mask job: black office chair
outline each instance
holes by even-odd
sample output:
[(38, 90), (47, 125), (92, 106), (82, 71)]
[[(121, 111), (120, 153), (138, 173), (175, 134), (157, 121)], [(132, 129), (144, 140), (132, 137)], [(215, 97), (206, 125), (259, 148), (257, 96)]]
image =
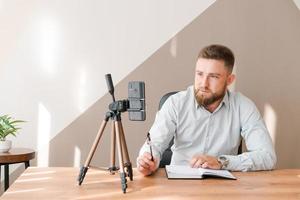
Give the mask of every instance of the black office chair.
[[(165, 168), (165, 165), (169, 165), (171, 161), (172, 155), (172, 153), (171, 148), (174, 142), (174, 138), (171, 140), (168, 147), (164, 152), (161, 159), (159, 166), (159, 168)], [(179, 91), (173, 91), (175, 92), (170, 92), (164, 95), (161, 99), (159, 103), (159, 111), (163, 105), (168, 98), (173, 95), (177, 93)], [(241, 141), (238, 150), (238, 154), (241, 154), (242, 152), (242, 139)]]
[[(161, 159), (159, 166), (159, 168), (165, 168), (165, 165), (169, 165), (171, 161), (172, 153), (171, 148), (174, 142), (174, 138), (172, 138), (172, 140), (170, 142), (168, 147), (164, 152)], [(163, 105), (168, 98), (173, 95), (177, 93), (179, 91), (174, 91), (176, 92), (170, 92), (164, 95), (161, 99), (159, 103), (159, 111)]]

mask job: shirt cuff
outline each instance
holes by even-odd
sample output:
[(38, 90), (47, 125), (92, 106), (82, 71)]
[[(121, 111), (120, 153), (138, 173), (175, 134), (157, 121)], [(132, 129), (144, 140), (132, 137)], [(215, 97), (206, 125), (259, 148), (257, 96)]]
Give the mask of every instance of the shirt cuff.
[(224, 169), (232, 171), (250, 171), (253, 165), (253, 163), (251, 159), (246, 155), (240, 154), (242, 155), (220, 155), (226, 157), (228, 160), (229, 161), (227, 167), (224, 168)]

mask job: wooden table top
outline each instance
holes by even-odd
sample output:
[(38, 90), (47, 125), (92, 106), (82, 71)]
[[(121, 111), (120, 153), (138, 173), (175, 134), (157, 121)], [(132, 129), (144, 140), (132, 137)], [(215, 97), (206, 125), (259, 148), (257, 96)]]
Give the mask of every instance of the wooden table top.
[(35, 151), (31, 149), (23, 148), (13, 148), (8, 152), (4, 153), (0, 153), (0, 163), (2, 164), (11, 163), (15, 163), (28, 161), (34, 158), (35, 156)]
[(232, 172), (239, 180), (212, 179), (194, 180), (168, 180), (163, 169), (160, 169), (155, 175), (148, 177), (143, 177), (134, 168), (134, 181), (128, 181), (127, 193), (123, 195), (121, 188), (119, 174), (111, 175), (108, 172), (89, 169), (82, 185), (78, 187), (77, 178), (79, 172), (79, 168), (37, 168), (29, 167), (12, 185), (4, 194), (1, 198), (2, 200), (31, 199), (47, 200), (60, 199), (137, 199), (156, 200), (160, 199), (164, 200), (169, 199), (175, 200), (182, 199), (228, 199), (232, 200), (239, 199), (245, 200), (250, 199), (261, 199), (265, 200), (272, 199), (300, 199), (300, 169), (289, 169), (269, 171), (253, 172)]

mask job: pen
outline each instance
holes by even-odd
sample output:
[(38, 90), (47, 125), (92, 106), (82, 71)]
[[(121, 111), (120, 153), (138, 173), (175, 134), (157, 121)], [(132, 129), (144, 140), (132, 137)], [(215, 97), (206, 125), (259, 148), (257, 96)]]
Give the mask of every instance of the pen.
[(148, 131), (147, 138), (147, 144), (148, 144), (150, 148), (151, 160), (152, 161), (154, 161), (152, 149), (151, 142), (150, 134)]

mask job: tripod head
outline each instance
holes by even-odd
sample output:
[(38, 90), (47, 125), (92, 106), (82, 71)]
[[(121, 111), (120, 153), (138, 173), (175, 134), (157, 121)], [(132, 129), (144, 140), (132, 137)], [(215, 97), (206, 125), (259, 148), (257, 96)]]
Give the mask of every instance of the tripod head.
[(146, 119), (145, 102), (145, 84), (144, 82), (136, 81), (129, 82), (128, 87), (128, 99), (115, 101), (114, 91), (114, 87), (113, 82), (111, 76), (111, 74), (106, 74), (105, 77), (109, 93), (111, 94), (113, 101), (113, 102), (109, 104), (109, 109), (112, 113), (117, 114), (128, 111), (129, 115), (129, 119), (132, 121), (143, 121)]
[(114, 86), (112, 81), (111, 74), (106, 74), (105, 77), (109, 93), (110, 93), (113, 99), (113, 102), (115, 102), (114, 90)]
[(128, 109), (129, 105), (129, 101), (127, 100), (118, 100), (120, 101), (115, 101), (110, 104), (109, 105), (109, 110), (113, 112), (126, 112)]

